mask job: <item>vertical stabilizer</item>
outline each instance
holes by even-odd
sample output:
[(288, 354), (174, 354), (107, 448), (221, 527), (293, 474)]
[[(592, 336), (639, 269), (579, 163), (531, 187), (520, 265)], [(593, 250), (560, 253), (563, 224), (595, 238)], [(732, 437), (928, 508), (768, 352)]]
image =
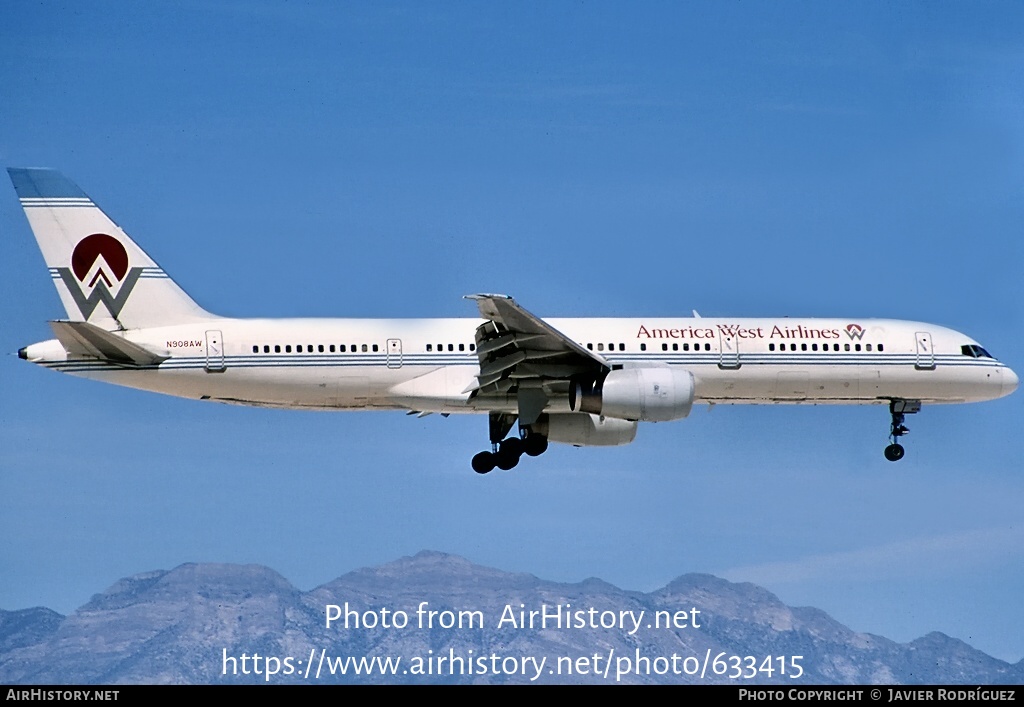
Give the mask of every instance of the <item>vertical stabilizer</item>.
[(8, 168), (9, 174), (63, 304), (71, 321), (85, 321), (107, 330), (144, 328), (178, 324), (215, 318), (199, 306), (118, 226), (75, 184), (55, 170)]

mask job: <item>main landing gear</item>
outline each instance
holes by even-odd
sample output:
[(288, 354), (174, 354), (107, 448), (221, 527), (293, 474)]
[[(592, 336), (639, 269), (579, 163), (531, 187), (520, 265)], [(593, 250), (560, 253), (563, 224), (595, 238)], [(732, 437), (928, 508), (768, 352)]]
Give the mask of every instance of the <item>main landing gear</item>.
[(537, 456), (546, 451), (548, 444), (547, 439), (540, 435), (529, 435), (524, 438), (510, 437), (497, 444), (492, 445), (494, 451), (483, 451), (474, 456), (472, 460), (472, 469), (479, 474), (487, 474), (496, 467), (503, 470), (510, 470), (518, 464), (522, 455)]
[(538, 456), (548, 449), (548, 440), (546, 436), (533, 432), (529, 426), (520, 425), (518, 437), (514, 436), (503, 439), (515, 423), (517, 415), (490, 413), (490, 434), (492, 450), (480, 452), (474, 456), (471, 463), (474, 471), (480, 474), (490, 473), (495, 467), (507, 471), (515, 467), (523, 454), (530, 456)]
[(891, 415), (890, 444), (884, 449), (884, 455), (886, 459), (893, 462), (901, 460), (905, 454), (905, 448), (896, 440), (910, 431), (904, 424), (905, 415), (916, 413), (920, 410), (921, 405), (920, 401), (892, 400), (889, 407)]

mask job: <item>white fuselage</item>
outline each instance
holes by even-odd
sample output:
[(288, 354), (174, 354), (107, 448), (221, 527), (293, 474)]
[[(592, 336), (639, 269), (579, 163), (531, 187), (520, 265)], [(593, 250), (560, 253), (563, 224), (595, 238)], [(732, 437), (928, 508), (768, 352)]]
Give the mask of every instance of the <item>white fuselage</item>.
[[(182, 397), (286, 408), (337, 409), (375, 408), (441, 412), (516, 411), (516, 396), (483, 405), (466, 391), (480, 371), (473, 338), (481, 319), (294, 319), (286, 320), (212, 318), (203, 322), (123, 332), (124, 338), (169, 357), (162, 364), (133, 368), (95, 359), (70, 357), (56, 339), (27, 347), (27, 359), (75, 375)], [(564, 335), (607, 360), (613, 367), (678, 366), (693, 374), (695, 402), (733, 404), (745, 403), (882, 404), (894, 399), (918, 400), (924, 403), (955, 403), (988, 400), (1009, 394), (1018, 386), (1015, 373), (995, 358), (969, 353), (980, 349), (974, 340), (958, 332), (930, 324), (894, 320), (658, 318), (635, 319), (546, 319)], [(569, 412), (568, 399), (550, 399), (546, 412)]]
[(905, 415), (917, 412), (922, 404), (982, 401), (1007, 395), (1017, 388), (1018, 377), (968, 336), (940, 326), (895, 320), (655, 318), (629, 319), (543, 319), (503, 294), (471, 294), (481, 319), (229, 319), (206, 312), (79, 187), (57, 171), (31, 168), (7, 169), (68, 317), (51, 323), (56, 339), (20, 349), (19, 357), (70, 374), (192, 399), (296, 409), (399, 409), (418, 413), (487, 413), (490, 448), (473, 456), (472, 468), (479, 473), (516, 467), (521, 457), (542, 455), (550, 442), (587, 446), (616, 446), (633, 442), (638, 424), (686, 418), (694, 404), (888, 404), (891, 420), (886, 459), (897, 462), (905, 452), (897, 440), (906, 432)]

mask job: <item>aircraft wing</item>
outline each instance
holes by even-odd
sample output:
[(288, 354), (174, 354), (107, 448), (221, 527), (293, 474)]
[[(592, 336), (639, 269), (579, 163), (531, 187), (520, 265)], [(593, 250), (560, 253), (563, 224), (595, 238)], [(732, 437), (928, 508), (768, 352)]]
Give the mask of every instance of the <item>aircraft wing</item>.
[(476, 351), (481, 366), (477, 379), (465, 392), (482, 395), (517, 393), (522, 402), (524, 390), (543, 391), (545, 399), (553, 394), (568, 392), (571, 377), (581, 375), (595, 375), (611, 369), (610, 364), (601, 356), (583, 347), (519, 305), (510, 296), (494, 294), (467, 295), (477, 303), (482, 317), (488, 321), (478, 327), (475, 337)]

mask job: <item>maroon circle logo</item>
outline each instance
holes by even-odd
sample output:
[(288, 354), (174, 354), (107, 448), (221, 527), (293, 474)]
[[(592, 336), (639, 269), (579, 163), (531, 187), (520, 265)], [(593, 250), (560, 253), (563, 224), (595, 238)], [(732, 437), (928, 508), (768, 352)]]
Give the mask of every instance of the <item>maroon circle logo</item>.
[(71, 259), (71, 268), (78, 280), (84, 283), (86, 277), (98, 259), (102, 257), (107, 267), (100, 267), (104, 274), (112, 275), (118, 282), (123, 281), (128, 271), (129, 263), (127, 251), (119, 241), (110, 235), (99, 233), (88, 236), (79, 242), (74, 249)]

